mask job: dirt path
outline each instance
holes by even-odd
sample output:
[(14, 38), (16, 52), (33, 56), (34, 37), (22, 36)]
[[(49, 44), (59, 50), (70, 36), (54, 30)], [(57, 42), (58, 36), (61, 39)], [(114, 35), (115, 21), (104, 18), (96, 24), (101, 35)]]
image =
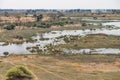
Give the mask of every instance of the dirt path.
[[(77, 62), (72, 59), (71, 60), (65, 59), (57, 59), (53, 57), (40, 57), (33, 55), (32, 56), (28, 56), (26, 59), (24, 56), (18, 56), (3, 58), (1, 58), (1, 60), (3, 63), (7, 63), (9, 65), (13, 66), (18, 65), (22, 65), (28, 67), (32, 72), (32, 74), (35, 80), (42, 80), (40, 79), (47, 80), (57, 79), (60, 80), (69, 80), (76, 79), (75, 75), (80, 74), (76, 72), (89, 72), (87, 73), (91, 72), (95, 72), (100, 73), (98, 72), (103, 72), (103, 74), (105, 73), (116, 73), (120, 71), (120, 63), (119, 58), (114, 62), (110, 63), (106, 63), (102, 62), (100, 63), (88, 62), (90, 63), (86, 62), (87, 63), (81, 62)], [(66, 73), (72, 73), (70, 74), (66, 74), (67, 76), (63, 75)], [(98, 74), (95, 76), (99, 75), (102, 76), (102, 74)], [(82, 77), (77, 76), (79, 79)], [(85, 73), (85, 75), (83, 76), (89, 75)], [(1, 76), (0, 76), (1, 79), (3, 77)], [(7, 65), (2, 65), (5, 66)], [(8, 70), (8, 65), (7, 68)], [(54, 71), (57, 70), (59, 71)], [(81, 76), (81, 74), (79, 75)], [(90, 76), (91, 75), (92, 75), (91, 73)], [(110, 75), (112, 74), (108, 74)], [(91, 78), (90, 80), (92, 80)], [(2, 71), (1, 72), (2, 74)]]
[[(62, 80), (69, 80), (67, 78), (63, 78), (63, 77), (52, 72), (42, 67), (38, 66), (35, 66), (37, 65), (30, 63), (32, 64), (24, 64), (27, 66), (31, 66), (39, 69), (45, 71), (45, 72), (53, 75), (61, 79)], [(36, 79), (37, 80), (38, 80), (37, 76)]]
[(2, 60), (2, 61), (6, 63), (11, 63), (9, 64), (14, 65), (16, 64), (12, 61), (6, 58)]
[[(38, 78), (33, 72), (31, 72), (34, 77), (35, 80), (41, 80), (39, 79)], [(25, 66), (28, 66), (28, 64), (24, 63)]]

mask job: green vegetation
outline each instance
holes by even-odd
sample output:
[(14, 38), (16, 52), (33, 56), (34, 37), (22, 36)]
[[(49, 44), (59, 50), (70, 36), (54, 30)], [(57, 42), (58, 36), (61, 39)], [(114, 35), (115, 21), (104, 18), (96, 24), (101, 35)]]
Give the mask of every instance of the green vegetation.
[(4, 29), (11, 30), (13, 30), (15, 27), (15, 25), (9, 25), (5, 27), (4, 28)]
[[(11, 31), (13, 30), (9, 30), (2, 32), (0, 32), (0, 41), (9, 42), (13, 42), (11, 43), (15, 42), (14, 43), (16, 42), (12, 40), (16, 38), (16, 36), (20, 35), (18, 36), (22, 36), (23, 40), (23, 42), (26, 40), (30, 40), (31, 37), (36, 35), (36, 33), (41, 33), (48, 32), (52, 30), (71, 30), (82, 29), (86, 29), (87, 28), (88, 29), (95, 28), (93, 29), (100, 28), (102, 27), (100, 26), (95, 27), (97, 26), (80, 26), (74, 27), (76, 26), (72, 26), (70, 27), (66, 27), (52, 28), (54, 29), (48, 28), (41, 28), (43, 29), (39, 28), (35, 29), (33, 28), (29, 28), (21, 30), (17, 30)], [(21, 41), (20, 42), (21, 44)]]
[(59, 20), (61, 21), (57, 21), (53, 22), (54, 25), (58, 25), (63, 26), (68, 22), (66, 21)]
[(43, 28), (50, 28), (51, 25), (47, 23), (38, 23), (34, 25), (34, 27)]
[(14, 80), (12, 79), (17, 80), (15, 79), (19, 80), (22, 80), (27, 79), (28, 80), (32, 80), (32, 78), (33, 78), (31, 73), (28, 69), (23, 66), (16, 66), (12, 68), (7, 72), (6, 78), (7, 76), (7, 80)]
[[(84, 37), (76, 36), (63, 36), (59, 38), (63, 38), (66, 43), (67, 44), (62, 44), (54, 46), (52, 44), (45, 46), (45, 50), (44, 51), (38, 48), (41, 45), (37, 45), (30, 47), (25, 48), (32, 53), (38, 53), (34, 55), (31, 54), (27, 55), (17, 55), (16, 53), (12, 54), (9, 54), (9, 52), (3, 52), (4, 56), (8, 56), (9, 57), (5, 58), (1, 56), (0, 59), (0, 80), (33, 80), (33, 75), (35, 80), (119, 80), (120, 78), (120, 56), (119, 54), (115, 55), (106, 54), (108, 55), (95, 54), (91, 55), (81, 54), (67, 54), (62, 51), (63, 48), (72, 49), (77, 49), (90, 48), (91, 50), (95, 48), (120, 48), (120, 36), (114, 36), (102, 34), (91, 34)], [(88, 29), (92, 31), (103, 28), (102, 24), (100, 24), (104, 22), (108, 22), (111, 20), (120, 20), (119, 15), (115, 16), (111, 16), (111, 14), (85, 14), (67, 12), (43, 13), (38, 13), (29, 11), (26, 13), (15, 14), (11, 13), (12, 14), (5, 12), (3, 17), (1, 14), (0, 19), (1, 23), (0, 24), (0, 41), (7, 42), (2, 46), (8, 45), (10, 41), (10, 43), (12, 43), (35, 42), (30, 38), (38, 33), (42, 33), (51, 31), (56, 30), (84, 30)], [(111, 25), (106, 28), (110, 29), (114, 28)], [(20, 66), (14, 66), (16, 65), (22, 65)], [(109, 16), (111, 17), (107, 17), (107, 15)], [(42, 39), (45, 40), (45, 38)], [(93, 23), (98, 23), (96, 24)]]
[(38, 22), (39, 20), (40, 22), (43, 17), (43, 15), (39, 14), (41, 15), (36, 16), (36, 21)]
[(9, 52), (4, 52), (3, 54), (6, 56), (10, 55), (9, 54)]
[(86, 23), (82, 23), (82, 26), (87, 26), (87, 24)]

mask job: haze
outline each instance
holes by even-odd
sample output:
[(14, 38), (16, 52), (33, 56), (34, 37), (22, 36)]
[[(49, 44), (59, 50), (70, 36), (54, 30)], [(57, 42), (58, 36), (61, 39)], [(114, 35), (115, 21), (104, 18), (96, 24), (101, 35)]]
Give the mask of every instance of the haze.
[(75, 9), (79, 8), (80, 9), (120, 9), (120, 5), (118, 4), (120, 4), (120, 0), (0, 0), (0, 9)]

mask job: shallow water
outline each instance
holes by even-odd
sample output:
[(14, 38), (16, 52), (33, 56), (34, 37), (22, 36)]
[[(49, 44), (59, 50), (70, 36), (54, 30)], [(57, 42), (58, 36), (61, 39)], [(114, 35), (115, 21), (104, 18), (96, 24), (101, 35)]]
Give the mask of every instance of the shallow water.
[[(51, 32), (42, 34), (42, 37), (45, 38), (49, 38), (49, 40), (43, 40), (45, 41), (39, 39), (41, 38), (39, 34), (35, 37), (35, 36), (31, 38), (36, 39), (37, 39), (37, 41), (33, 43), (28, 43), (18, 44), (20, 45), (16, 44), (11, 44), (3, 46), (2, 47), (3, 41), (0, 45), (0, 54), (2, 54), (2, 53), (7, 51), (7, 52), (11, 53), (15, 53), (18, 54), (16, 53), (23, 54), (29, 54), (30, 52), (26, 50), (27, 47), (36, 46), (36, 45), (40, 45), (40, 47), (44, 47), (46, 45), (51, 44), (55, 44), (54, 45), (60, 44), (65, 42), (61, 39), (58, 40), (58, 38), (56, 43), (55, 41), (56, 39), (55, 38), (67, 35), (78, 36), (84, 36), (88, 34), (96, 34), (101, 33), (109, 35), (113, 35), (120, 36), (120, 29), (110, 30), (100, 29), (96, 29), (98, 30), (69, 30), (57, 31), (53, 31)], [(54, 32), (54, 35), (53, 33)]]
[(102, 26), (112, 25), (116, 27), (120, 27), (120, 22), (107, 22), (102, 24), (104, 25)]
[(97, 20), (93, 19), (91, 19), (85, 18), (87, 19), (83, 19), (81, 20), (86, 21), (99, 22), (119, 22), (120, 20), (108, 20), (96, 19)]
[[(33, 42), (35, 43), (28, 43), (24, 42), (23, 44), (10, 44), (2, 46), (4, 45), (2, 44), (6, 44), (4, 42), (0, 42), (0, 55), (3, 55), (3, 52), (7, 52), (6, 51), (10, 53), (21, 54), (30, 54), (30, 52), (25, 48), (30, 47), (32, 47), (38, 45), (39, 45), (40, 48), (42, 48), (47, 45), (50, 44), (56, 45), (59, 44), (65, 43), (63, 39), (61, 38), (62, 39), (57, 39), (57, 37), (66, 36), (66, 35), (68, 36), (72, 35), (70, 36), (85, 36), (89, 34), (98, 34), (100, 33), (110, 35), (120, 36), (120, 29), (107, 29), (103, 28), (103, 29), (90, 30), (86, 29), (88, 30), (70, 30), (56, 31), (52, 31), (48, 33), (38, 34), (36, 35), (38, 36), (33, 36), (32, 39), (37, 41)], [(119, 54), (119, 50), (106, 49), (103, 51), (101, 52), (104, 52), (112, 50), (111, 52), (114, 53), (118, 52)], [(119, 22), (114, 23), (118, 25), (115, 26), (119, 26), (120, 24), (120, 22)], [(47, 38), (47, 40), (39, 40), (42, 38)], [(111, 24), (114, 25), (111, 23), (109, 23), (111, 26)], [(104, 23), (107, 24), (109, 24), (108, 23)], [(115, 51), (117, 52), (112, 52)]]
[(64, 49), (62, 50), (66, 53), (73, 54), (84, 54), (82, 53), (87, 54), (120, 54), (120, 49), (106, 48), (99, 48), (95, 49), (82, 49), (78, 50), (70, 49)]
[[(68, 35), (75, 36), (84, 36), (90, 34), (99, 34), (100, 33), (110, 35), (120, 36), (120, 29), (100, 29), (92, 30), (86, 29), (88, 30), (70, 30), (56, 31), (52, 31), (48, 33), (44, 33), (42, 34), (42, 38), (46, 38), (53, 39), (54, 38), (55, 40), (55, 38), (67, 35), (70, 36)], [(39, 40), (41, 37), (40, 38), (41, 34), (38, 34), (38, 35), (31, 38)], [(54, 33), (54, 34), (53, 35), (53, 33)]]
[(57, 45), (58, 44), (65, 43), (63, 42), (65, 41), (61, 40), (57, 42), (54, 41), (54, 39), (49, 39), (51, 40), (40, 41), (40, 40), (33, 43), (28, 43), (24, 42), (23, 44), (12, 44), (4, 45), (3, 47), (3, 41), (1, 44), (0, 42), (1, 45), (2, 44), (1, 46), (0, 44), (0, 57), (1, 55), (2, 57), (4, 52), (9, 52), (11, 54), (33, 54), (26, 49), (28, 47), (32, 47), (38, 45), (39, 45), (39, 48), (43, 49), (41, 48), (45, 48), (43, 47), (49, 44)]

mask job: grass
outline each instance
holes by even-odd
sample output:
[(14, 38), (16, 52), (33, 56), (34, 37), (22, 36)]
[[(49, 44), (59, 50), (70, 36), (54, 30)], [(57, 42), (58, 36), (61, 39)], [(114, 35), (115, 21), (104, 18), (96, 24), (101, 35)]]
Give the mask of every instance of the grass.
[[(17, 55), (15, 56), (13, 55), (6, 58), (1, 57), (0, 60), (3, 62), (0, 62), (0, 78), (1, 80), (5, 80), (5, 75), (7, 71), (8, 70), (12, 67), (16, 65), (21, 65), (25, 66), (29, 69), (30, 69), (33, 75), (35, 80), (89, 80), (119, 80), (120, 72), (119, 70), (120, 68), (118, 65), (120, 65), (119, 61), (119, 55), (82, 55), (64, 56), (47, 56), (29, 55), (25, 55), (28, 57), (24, 57), (24, 55)], [(118, 62), (118, 64), (117, 65), (114, 63)], [(107, 71), (106, 69), (107, 67)]]
[(85, 48), (120, 48), (120, 36), (114, 36), (102, 34), (93, 34), (83, 37), (79, 38), (81, 39), (70, 40), (72, 41), (65, 43), (67, 44), (62, 44), (58, 45), (59, 47), (64, 48), (78, 49)]
[[(80, 26), (74, 27), (74, 25), (70, 27), (66, 27), (52, 28), (45, 28), (31, 29), (29, 28), (21, 30), (9, 30), (1, 32), (0, 33), (0, 41), (13, 43), (17, 42), (21, 42), (19, 43), (26, 41), (26, 40), (30, 40), (31, 37), (36, 35), (36, 33), (41, 33), (48, 32), (54, 30), (70, 30), (83, 29), (99, 28), (102, 28), (100, 26), (96, 27), (97, 26), (92, 27), (94, 26), (89, 27), (91, 26), (84, 26), (86, 27)], [(21, 40), (16, 40), (14, 37), (16, 36), (21, 36), (25, 39)]]
[[(35, 80), (119, 80), (120, 72), (120, 55), (92, 55), (78, 54), (76, 55), (52, 55), (46, 56), (48, 55), (43, 56), (35, 55), (11, 55), (5, 58), (6, 57), (0, 57), (0, 80), (5, 80), (6, 78), (5, 76), (8, 70), (13, 67), (17, 65), (22, 65), (27, 67), (32, 73), (32, 76), (33, 74)], [(66, 43), (68, 44), (61, 44), (53, 47), (78, 49), (85, 48), (120, 48), (120, 36), (110, 36), (102, 34), (93, 35), (89, 35), (78, 39), (77, 38), (73, 39), (69, 42)], [(91, 29), (102, 28), (102, 26), (95, 26), (91, 25), (87, 26), (80, 26), (74, 27), (74, 25), (70, 27), (62, 27), (62, 26), (58, 28), (49, 28), (43, 29), (45, 28), (34, 29), (26, 28), (28, 29), (18, 30), (13, 30), (0, 32), (0, 41), (11, 42), (11, 43), (16, 42), (23, 42), (30, 39), (30, 37), (35, 36), (37, 32), (38, 33), (42, 33), (47, 32), (54, 30), (67, 30), (86, 29)], [(14, 36), (19, 35), (23, 37), (24, 39), (20, 41), (21, 40), (15, 40)], [(100, 17), (99, 19), (118, 19), (115, 17), (116, 18), (112, 17), (104, 18)], [(92, 18), (94, 17), (89, 17)]]
[(44, 32), (44, 30), (42, 31), (43, 30), (38, 30), (26, 29), (28, 30), (24, 29), (26, 30), (17, 30), (5, 31), (0, 33), (0, 41), (10, 42), (14, 42), (14, 37), (18, 35), (19, 35), (26, 39), (30, 39), (31, 36), (35, 36), (37, 32)]

